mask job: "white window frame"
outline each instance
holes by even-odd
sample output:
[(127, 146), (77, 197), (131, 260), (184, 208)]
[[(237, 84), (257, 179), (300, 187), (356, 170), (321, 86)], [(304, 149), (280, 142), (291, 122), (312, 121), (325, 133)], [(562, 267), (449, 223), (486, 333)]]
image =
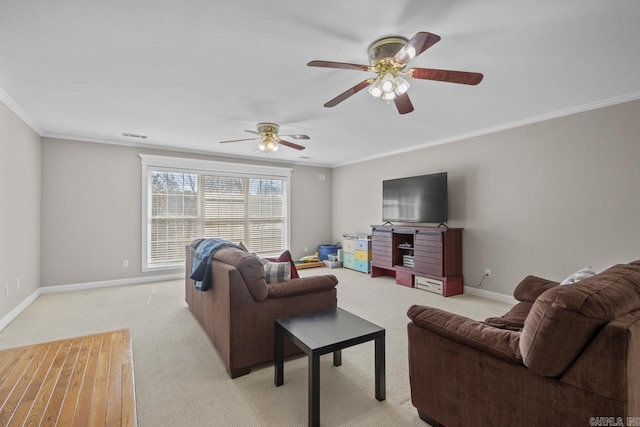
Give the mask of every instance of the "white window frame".
[(142, 176), (142, 191), (141, 228), (142, 232), (141, 257), (142, 272), (165, 270), (174, 270), (178, 268), (184, 268), (184, 262), (151, 266), (148, 262), (148, 255), (150, 240), (151, 223), (149, 219), (152, 202), (149, 190), (149, 170), (156, 168), (163, 168), (186, 172), (212, 174), (221, 173), (227, 176), (233, 176), (245, 178), (277, 178), (286, 181), (287, 210), (286, 215), (284, 240), (286, 247), (290, 247), (291, 207), (291, 200), (290, 196), (291, 188), (290, 181), (292, 168), (287, 168), (258, 165), (225, 162), (144, 154), (140, 153)]

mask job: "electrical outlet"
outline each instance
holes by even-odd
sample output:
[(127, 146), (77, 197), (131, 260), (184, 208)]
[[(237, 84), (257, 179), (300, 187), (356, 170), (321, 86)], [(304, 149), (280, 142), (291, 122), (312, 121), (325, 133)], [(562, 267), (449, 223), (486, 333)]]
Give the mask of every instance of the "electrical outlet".
[(485, 269), (485, 275), (487, 278), (491, 278), (491, 270), (489, 269)]
[(123, 260), (122, 263), (122, 267), (124, 268), (128, 268), (129, 262), (128, 264), (128, 260)]
[(5, 297), (8, 297), (9, 295), (9, 285), (6, 285), (5, 290)]
[(16, 280), (16, 288), (19, 289), (20, 287), (20, 280), (18, 277)]
[(304, 248), (304, 252), (307, 253), (308, 252), (308, 248), (306, 245)]

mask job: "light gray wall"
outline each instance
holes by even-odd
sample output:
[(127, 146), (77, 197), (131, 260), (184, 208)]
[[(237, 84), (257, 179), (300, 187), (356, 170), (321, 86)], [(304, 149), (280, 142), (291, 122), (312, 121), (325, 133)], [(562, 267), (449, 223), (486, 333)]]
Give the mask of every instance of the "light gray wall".
[(332, 170), (328, 168), (308, 167), (301, 167), (297, 166), (293, 170), (292, 177), (291, 216), (292, 254), (295, 259), (315, 253), (319, 244), (331, 242), (331, 206)]
[[(40, 166), (41, 158), (40, 137), (0, 101), (0, 285), (0, 319), (4, 316), (39, 288), (40, 280)], [(5, 295), (8, 286), (10, 295)]]
[(381, 224), (381, 182), (385, 179), (447, 171), (449, 175), (449, 227), (463, 227), (463, 268), (466, 284), (477, 286), (486, 268), (492, 269), (492, 278), (486, 280), (480, 289), (510, 295), (519, 281), (528, 274), (560, 280), (580, 268), (591, 265), (598, 272), (614, 264), (640, 259), (640, 198), (637, 193), (640, 183), (640, 100), (450, 143), (333, 169), (332, 235), (337, 238), (343, 233), (370, 229), (370, 224)]
[[(491, 268), (493, 276), (481, 288), (509, 295), (523, 275), (534, 274), (558, 280), (587, 264), (599, 271), (614, 263), (640, 258), (640, 198), (636, 197), (640, 176), (639, 166), (640, 100), (452, 143), (333, 169), (292, 166), (292, 251), (295, 258), (314, 252), (318, 244), (338, 241), (343, 232), (367, 232), (371, 224), (381, 223), (381, 183), (383, 179), (443, 171), (450, 172), (450, 226), (464, 227), (464, 273), (467, 284), (477, 284), (486, 268)], [(6, 314), (41, 286), (94, 282), (145, 276), (140, 269), (140, 153), (236, 161), (228, 159), (47, 138), (41, 138), (7, 108), (0, 103), (0, 223), (2, 239), (0, 258), (0, 317)], [(122, 268), (122, 259), (129, 259), (129, 268)], [(9, 297), (4, 297), (5, 286), (9, 285)]]
[[(181, 273), (183, 269), (149, 273), (141, 272), (141, 169), (139, 153), (247, 163), (243, 160), (197, 155), (58, 139), (42, 138), (42, 257), (41, 264), (42, 286), (85, 283), (134, 278), (162, 274)], [(331, 170), (326, 168), (295, 166), (278, 163), (279, 167), (292, 167), (291, 203), (292, 207), (291, 250), (295, 259), (301, 257), (305, 246), (317, 245), (328, 238), (331, 233), (330, 204)], [(317, 179), (323, 173), (327, 178), (324, 182)], [(129, 260), (129, 267), (123, 268), (123, 260)], [(257, 161), (253, 164), (268, 164)]]

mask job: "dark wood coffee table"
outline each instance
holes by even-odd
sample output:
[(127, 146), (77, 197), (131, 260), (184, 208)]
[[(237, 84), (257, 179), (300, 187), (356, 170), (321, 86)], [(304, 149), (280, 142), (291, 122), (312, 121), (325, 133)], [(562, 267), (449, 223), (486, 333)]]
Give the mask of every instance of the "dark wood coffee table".
[(385, 379), (385, 329), (338, 307), (332, 310), (313, 313), (289, 318), (277, 319), (275, 323), (275, 385), (280, 387), (283, 383), (284, 363), (284, 336), (287, 336), (308, 355), (308, 418), (310, 426), (320, 426), (320, 356), (333, 351), (333, 366), (340, 366), (342, 362), (341, 357), (342, 349), (375, 339), (375, 398), (380, 401), (386, 400)]

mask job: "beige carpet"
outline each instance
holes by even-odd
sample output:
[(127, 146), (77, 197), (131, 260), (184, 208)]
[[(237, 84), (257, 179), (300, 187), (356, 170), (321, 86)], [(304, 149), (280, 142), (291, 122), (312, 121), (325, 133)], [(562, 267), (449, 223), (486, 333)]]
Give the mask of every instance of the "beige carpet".
[[(15, 347), (119, 329), (130, 329), (132, 334), (138, 421), (140, 426), (298, 426), (307, 424), (307, 362), (305, 357), (285, 361), (285, 385), (275, 388), (273, 381), (273, 368), (271, 364), (256, 368), (248, 375), (231, 380), (212, 345), (185, 305), (183, 281), (167, 282), (44, 295), (39, 298), (0, 333), (0, 349)], [(410, 400), (407, 359), (406, 310), (413, 303), (435, 306), (476, 319), (503, 314), (511, 307), (505, 304), (467, 295), (445, 298), (423, 291), (395, 285), (393, 278), (384, 277), (372, 279), (365, 274), (346, 269), (317, 268), (300, 271), (303, 276), (330, 273), (339, 277), (338, 305), (386, 328), (386, 367), (387, 401), (379, 402), (374, 398), (373, 341), (343, 350), (342, 367), (333, 367), (331, 354), (321, 357), (321, 425), (326, 426), (424, 426)]]

